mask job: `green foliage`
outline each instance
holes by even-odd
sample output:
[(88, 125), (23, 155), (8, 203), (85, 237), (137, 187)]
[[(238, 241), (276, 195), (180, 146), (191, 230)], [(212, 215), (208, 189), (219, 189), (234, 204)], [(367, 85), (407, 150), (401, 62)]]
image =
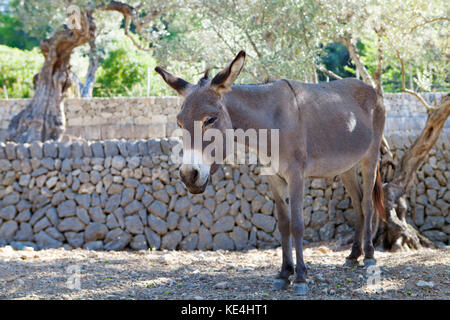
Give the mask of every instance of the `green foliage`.
[(23, 23), (18, 19), (9, 15), (0, 13), (0, 44), (21, 49), (31, 50), (33, 48), (39, 45), (39, 40), (26, 34), (23, 29)]
[(1, 45), (0, 46), (0, 95), (2, 99), (4, 96), (3, 88), (6, 87), (7, 93), (9, 98), (27, 98), (32, 96), (33, 92), (33, 76), (38, 73), (43, 62), (43, 57), (37, 48), (33, 49), (32, 51), (22, 50)]
[[(352, 77), (355, 75), (355, 71), (351, 68), (355, 66), (353, 66), (348, 52), (346, 48), (342, 43), (334, 42), (329, 44), (324, 47), (324, 52), (321, 56), (320, 60), (327, 69), (342, 77)], [(324, 81), (326, 77), (320, 74), (319, 79), (320, 81)]]
[(119, 42), (116, 48), (111, 50), (100, 66), (97, 72), (97, 80), (94, 88), (93, 95), (98, 97), (119, 96), (146, 96), (147, 92), (147, 70), (150, 69), (150, 95), (166, 95), (174, 94), (157, 74), (153, 71), (156, 66), (156, 62), (151, 53), (140, 51), (132, 46), (128, 39), (124, 39), (123, 41)]

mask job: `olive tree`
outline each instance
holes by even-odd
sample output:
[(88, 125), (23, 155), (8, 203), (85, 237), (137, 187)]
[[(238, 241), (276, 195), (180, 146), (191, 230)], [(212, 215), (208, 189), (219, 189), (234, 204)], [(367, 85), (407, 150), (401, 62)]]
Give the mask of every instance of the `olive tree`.
[(39, 30), (40, 34), (47, 33), (52, 35), (46, 39), (41, 41), (40, 48), (44, 58), (44, 63), (40, 71), (34, 78), (35, 93), (30, 103), (10, 121), (8, 132), (8, 139), (20, 142), (55, 140), (59, 139), (64, 130), (65, 122), (62, 102), (66, 92), (73, 82), (70, 59), (74, 49), (88, 43), (90, 47), (90, 65), (84, 86), (89, 92), (98, 64), (98, 57), (96, 41), (98, 35), (96, 19), (104, 22), (106, 14), (113, 13), (120, 14), (120, 20), (124, 20), (123, 31), (136, 47), (147, 51), (149, 41), (156, 38), (154, 30), (161, 15), (177, 8), (182, 8), (188, 5), (182, 1), (158, 0), (142, 3), (137, 1), (69, 0), (62, 1), (56, 0), (33, 0), (16, 2), (17, 15), (23, 18), (24, 25), (32, 29)]

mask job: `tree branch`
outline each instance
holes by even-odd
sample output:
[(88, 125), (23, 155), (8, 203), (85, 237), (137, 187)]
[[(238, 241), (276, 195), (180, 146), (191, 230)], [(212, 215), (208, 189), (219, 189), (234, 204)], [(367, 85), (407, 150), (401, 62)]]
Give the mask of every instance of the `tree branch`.
[(345, 45), (357, 69), (359, 70), (364, 82), (370, 85), (374, 88), (376, 88), (375, 82), (374, 82), (373, 78), (372, 78), (362, 62), (357, 49), (355, 45), (353, 43), (352, 39), (345, 37), (339, 39), (339, 41)]
[(330, 77), (337, 79), (337, 80), (342, 79), (342, 77), (329, 70), (322, 66), (317, 64), (314, 64), (314, 67), (323, 73)]
[(110, 1), (109, 3), (102, 7), (103, 10), (108, 11), (114, 11), (118, 12), (122, 14), (125, 20), (124, 34), (132, 41), (133, 45), (137, 47), (139, 50), (148, 51), (151, 49), (143, 46), (134, 38), (130, 32), (130, 27), (131, 21), (136, 27), (136, 33), (139, 34), (150, 22), (173, 9), (184, 7), (182, 5), (175, 3), (170, 4), (150, 10), (143, 18), (139, 18), (138, 10), (143, 6), (142, 4), (137, 7), (137, 9), (125, 3), (120, 2), (116, 1)]
[(438, 17), (428, 20), (426, 20), (422, 23), (411, 28), (411, 32), (413, 32), (417, 29), (425, 25), (440, 21), (445, 21), (449, 22), (450, 20), (450, 18), (446, 17)]
[(396, 49), (396, 55), (400, 63), (401, 71), (401, 91), (407, 93), (408, 93), (416, 97), (425, 107), (428, 113), (429, 112), (436, 108), (429, 105), (419, 94), (412, 90), (406, 89), (405, 82), (405, 73), (404, 62), (402, 58), (401, 58), (399, 53)]

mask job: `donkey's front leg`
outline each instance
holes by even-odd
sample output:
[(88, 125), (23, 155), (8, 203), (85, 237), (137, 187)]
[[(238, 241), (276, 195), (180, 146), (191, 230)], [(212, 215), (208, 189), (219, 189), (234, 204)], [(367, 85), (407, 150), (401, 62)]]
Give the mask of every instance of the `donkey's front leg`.
[(296, 276), (294, 282), (294, 293), (303, 295), (307, 293), (306, 277), (307, 271), (303, 258), (303, 241), (304, 231), (303, 208), (304, 184), (304, 177), (303, 170), (291, 170), (291, 175), (288, 182), (288, 188), (290, 197), (291, 213), (291, 233), (293, 237), (296, 253)]
[(277, 175), (268, 176), (269, 185), (273, 195), (277, 210), (278, 228), (281, 236), (282, 252), (282, 264), (280, 272), (277, 275), (272, 287), (276, 290), (287, 289), (290, 283), (289, 277), (294, 274), (294, 266), (292, 256), (292, 243), (290, 229), (290, 216), (288, 204), (288, 194), (287, 185), (284, 179), (281, 178)]

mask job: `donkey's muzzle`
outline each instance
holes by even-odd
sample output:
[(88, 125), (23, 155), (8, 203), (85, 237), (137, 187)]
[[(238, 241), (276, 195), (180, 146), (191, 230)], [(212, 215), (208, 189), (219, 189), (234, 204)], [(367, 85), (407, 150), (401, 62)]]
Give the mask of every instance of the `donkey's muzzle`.
[(209, 180), (209, 168), (205, 168), (201, 165), (182, 165), (180, 169), (180, 176), (182, 181), (190, 192), (193, 194), (198, 194), (204, 192), (205, 189)]

